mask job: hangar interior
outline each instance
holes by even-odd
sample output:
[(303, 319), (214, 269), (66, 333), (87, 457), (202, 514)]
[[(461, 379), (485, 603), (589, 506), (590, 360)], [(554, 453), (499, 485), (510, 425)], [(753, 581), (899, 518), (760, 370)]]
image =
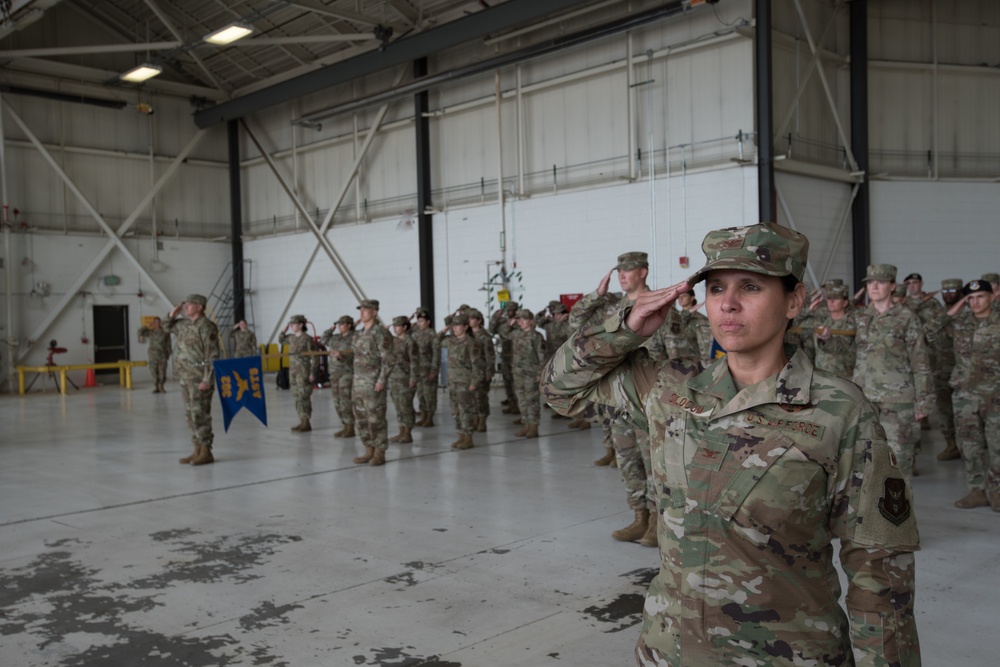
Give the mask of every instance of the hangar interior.
[[(997, 271), (997, 212), (1000, 208), (1000, 5), (990, 0), (719, 0), (489, 0), (11, 0), (0, 15), (0, 164), (3, 205), (0, 412), (2, 661), (6, 664), (237, 664), (534, 665), (561, 660), (587, 665), (629, 663), (642, 596), (656, 554), (608, 538), (627, 510), (617, 473), (591, 466), (601, 438), (547, 424), (537, 445), (512, 441), (510, 422), (493, 424), (484, 444), (462, 458), (447, 446), (451, 433), (426, 431), (412, 448), (394, 451), (383, 471), (351, 465), (352, 448), (328, 437), (337, 419), (323, 407), (309, 442), (285, 432), (294, 412), (289, 397), (270, 391), (270, 430), (237, 420), (210, 471), (178, 471), (172, 454), (187, 442), (178, 393), (150, 397), (140, 368), (133, 392), (110, 386), (59, 395), (45, 376), (27, 396), (17, 396), (16, 364), (43, 365), (50, 340), (65, 348), (57, 363), (86, 363), (97, 355), (95, 318), (112, 307), (131, 338), (129, 358), (142, 361), (147, 351), (132, 336), (146, 316), (165, 314), (188, 293), (210, 294), (224, 329), (243, 313), (262, 343), (274, 342), (292, 313), (305, 313), (320, 332), (366, 297), (380, 300), (383, 319), (429, 306), (437, 325), (463, 302), (492, 313), (498, 285), (535, 310), (561, 294), (590, 293), (623, 251), (648, 250), (653, 288), (678, 282), (702, 264), (701, 239), (708, 230), (759, 221), (763, 205), (811, 239), (809, 284), (841, 277), (854, 286), (869, 261), (921, 272), (930, 291), (943, 280)], [(935, 430), (924, 435), (926, 471), (915, 483), (924, 549), (918, 560), (919, 619), (925, 664), (993, 665), (985, 637), (1000, 601), (997, 515), (951, 508), (964, 487), (961, 470), (931, 460), (942, 440)], [(771, 11), (771, 138), (761, 147), (757, 18), (762, 5)], [(866, 103), (858, 115), (851, 15), (864, 15)], [(254, 28), (246, 39), (217, 47), (202, 38), (232, 22)], [(762, 158), (773, 167), (774, 201), (761, 202)], [(120, 77), (142, 63), (160, 72), (138, 85)], [(865, 120), (867, 151), (857, 153), (859, 117)], [(241, 281), (241, 309), (223, 307)]]

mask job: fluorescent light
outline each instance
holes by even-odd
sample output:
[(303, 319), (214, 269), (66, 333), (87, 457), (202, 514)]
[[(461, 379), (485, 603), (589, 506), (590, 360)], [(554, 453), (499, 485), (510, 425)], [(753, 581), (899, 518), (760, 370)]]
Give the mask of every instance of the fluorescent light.
[(158, 75), (162, 72), (162, 66), (144, 63), (121, 75), (119, 79), (134, 83), (140, 83)]
[(249, 35), (254, 31), (253, 27), (243, 23), (233, 23), (225, 27), (212, 33), (204, 38), (204, 41), (218, 45), (226, 45), (236, 41)]

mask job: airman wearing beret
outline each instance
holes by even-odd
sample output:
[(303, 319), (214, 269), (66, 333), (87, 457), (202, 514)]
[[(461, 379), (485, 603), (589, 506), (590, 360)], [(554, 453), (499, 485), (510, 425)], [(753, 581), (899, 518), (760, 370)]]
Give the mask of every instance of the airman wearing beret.
[[(608, 422), (624, 412), (653, 437), (653, 495), (658, 511), (660, 570), (646, 595), (636, 660), (639, 665), (820, 664), (921, 664), (914, 612), (914, 551), (919, 545), (911, 494), (871, 404), (853, 383), (814, 367), (801, 350), (782, 346), (783, 331), (804, 305), (806, 294), (801, 278), (808, 256), (808, 239), (793, 230), (768, 223), (711, 232), (705, 239), (706, 266), (683, 283), (645, 293), (600, 325), (577, 331), (543, 371), (542, 392), (552, 408), (570, 414), (589, 414)], [(661, 326), (677, 295), (705, 279), (707, 316), (726, 355), (706, 367), (700, 359), (653, 362), (639, 347)], [(848, 573), (846, 613), (840, 605), (833, 554), (834, 540), (841, 544), (840, 559)]]

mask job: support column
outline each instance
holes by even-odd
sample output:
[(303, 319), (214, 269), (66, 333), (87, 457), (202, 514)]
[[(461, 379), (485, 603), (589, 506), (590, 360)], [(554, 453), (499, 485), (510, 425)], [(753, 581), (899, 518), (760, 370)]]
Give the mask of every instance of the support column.
[(868, 99), (867, 0), (852, 0), (849, 4), (850, 44), (850, 83), (851, 147), (857, 163), (857, 171), (862, 172), (852, 207), (853, 276), (855, 289), (862, 284), (871, 260), (869, 208), (869, 154)]
[[(434, 321), (435, 301), (432, 215), (427, 212), (432, 205), (431, 161), (430, 150), (429, 119), (427, 115), (429, 108), (428, 92), (426, 90), (414, 96), (416, 151), (418, 210), (418, 228), (420, 291), (420, 305), (429, 311), (432, 323)], [(423, 57), (414, 61), (413, 66), (414, 79), (418, 79), (427, 75), (427, 58)]]
[(759, 221), (777, 222), (777, 215), (774, 181), (773, 117), (772, 100), (772, 47), (771, 0), (755, 0), (756, 28), (755, 50), (756, 108), (758, 154), (758, 195)]
[(245, 318), (244, 288), (244, 261), (242, 235), (242, 209), (239, 137), (239, 120), (231, 120), (227, 122), (231, 223), (232, 275), (233, 303), (233, 321), (238, 322)]

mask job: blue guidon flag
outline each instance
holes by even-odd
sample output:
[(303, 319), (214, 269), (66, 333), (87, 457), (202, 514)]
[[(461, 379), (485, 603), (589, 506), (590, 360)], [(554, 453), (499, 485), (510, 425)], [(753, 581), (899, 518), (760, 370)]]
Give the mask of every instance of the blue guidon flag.
[(713, 339), (710, 351), (709, 360), (710, 363), (726, 355), (726, 352), (713, 337)]
[(215, 377), (223, 414), (225, 431), (227, 431), (233, 418), (240, 409), (245, 407), (266, 426), (267, 422), (266, 406), (262, 378), (261, 356), (246, 357), (214, 361)]

